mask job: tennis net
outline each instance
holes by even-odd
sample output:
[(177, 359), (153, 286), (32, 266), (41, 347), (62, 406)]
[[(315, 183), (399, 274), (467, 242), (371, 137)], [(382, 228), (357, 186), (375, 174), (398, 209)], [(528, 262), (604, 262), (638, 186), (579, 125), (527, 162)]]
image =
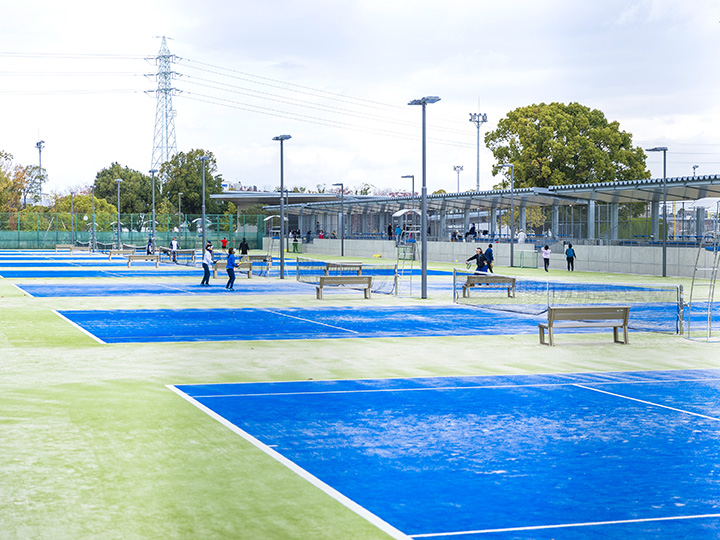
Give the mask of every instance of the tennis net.
[(565, 282), (505, 276), (496, 276), (511, 279), (511, 284), (501, 279), (493, 280), (494, 274), (487, 274), (486, 280), (471, 271), (455, 269), (453, 273), (453, 298), (456, 303), (489, 309), (536, 315), (541, 315), (547, 311), (548, 306), (579, 305), (601, 305), (606, 304), (631, 306), (629, 322), (631, 329), (682, 333), (683, 315), (683, 290), (681, 285), (653, 285)]
[[(307, 283), (318, 284), (320, 276), (372, 276), (372, 292), (390, 294), (394, 294), (397, 289), (397, 264), (368, 264), (359, 262), (331, 261), (318, 260), (298, 257), (296, 265), (296, 276), (298, 281)], [(361, 286), (345, 285), (349, 288), (359, 288)]]

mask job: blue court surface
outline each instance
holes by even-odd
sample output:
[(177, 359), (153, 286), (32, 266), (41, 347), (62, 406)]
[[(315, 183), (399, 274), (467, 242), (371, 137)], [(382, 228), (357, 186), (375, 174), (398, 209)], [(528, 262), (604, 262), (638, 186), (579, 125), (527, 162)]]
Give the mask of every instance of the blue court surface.
[(316, 381), (175, 386), (171, 388), (283, 463), (352, 508), (355, 503), (385, 524), (413, 538), (476, 540), (601, 539), (718, 539), (720, 533), (720, 370), (370, 380)]
[[(62, 310), (60, 314), (99, 340), (106, 343), (133, 343), (156, 342), (314, 339), (491, 335), (537, 333), (538, 318), (533, 316), (499, 312), (492, 312), (468, 307), (451, 305), (447, 306), (386, 307), (344, 307), (259, 309), (253, 308), (224, 309), (142, 310)], [(238, 303), (242, 303), (242, 297), (238, 295)]]

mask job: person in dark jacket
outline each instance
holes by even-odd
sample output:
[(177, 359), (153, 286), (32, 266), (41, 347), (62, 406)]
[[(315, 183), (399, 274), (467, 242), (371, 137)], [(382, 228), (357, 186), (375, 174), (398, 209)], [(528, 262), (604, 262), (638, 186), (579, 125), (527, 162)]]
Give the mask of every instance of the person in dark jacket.
[(488, 271), (493, 272), (494, 255), (492, 247), (492, 244), (489, 244), (487, 250), (485, 250), (484, 255), (487, 261)]
[(574, 261), (576, 256), (573, 247), (571, 243), (569, 243), (567, 248), (565, 252), (567, 263), (567, 267), (568, 271), (574, 271)]
[(487, 272), (488, 270), (487, 260), (483, 252), (482, 248), (478, 247), (476, 250), (476, 254), (467, 259), (466, 264), (473, 260), (477, 261), (476, 262), (476, 272)]
[(241, 256), (243, 256), (247, 255), (249, 250), (249, 246), (246, 240), (246, 238), (243, 238), (239, 246), (239, 248)]

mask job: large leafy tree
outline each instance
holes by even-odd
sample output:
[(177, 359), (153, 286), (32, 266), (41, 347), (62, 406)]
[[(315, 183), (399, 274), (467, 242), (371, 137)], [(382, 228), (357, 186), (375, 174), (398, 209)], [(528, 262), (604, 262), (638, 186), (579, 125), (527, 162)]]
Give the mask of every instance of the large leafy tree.
[[(515, 188), (526, 187), (605, 182), (642, 179), (650, 178), (650, 173), (645, 165), (646, 155), (640, 147), (633, 147), (631, 134), (620, 130), (618, 121), (609, 122), (601, 111), (594, 110), (577, 103), (542, 103), (515, 109), (499, 122), (497, 129), (485, 134), (486, 145), (493, 153), (499, 164), (511, 162), (514, 166), (514, 184)], [(506, 178), (499, 187), (509, 187), (509, 169), (505, 169)], [(495, 175), (501, 170), (497, 164), (492, 171)]]
[(182, 213), (187, 214), (202, 214), (202, 186), (203, 164), (200, 158), (205, 156), (209, 157), (205, 164), (205, 192), (206, 214), (219, 214), (225, 212), (226, 204), (210, 198), (211, 194), (223, 193), (222, 176), (217, 173), (217, 164), (214, 156), (211, 152), (200, 149), (194, 149), (187, 153), (181, 152), (172, 157), (168, 162), (161, 164), (160, 177), (164, 179), (161, 187), (162, 196), (170, 201), (175, 209), (178, 204), (178, 193), (182, 193)]
[(121, 179), (120, 188), (120, 210), (121, 214), (132, 213), (145, 213), (150, 212), (152, 207), (151, 178), (137, 171), (122, 166), (114, 162), (110, 167), (103, 169), (97, 173), (94, 185), (96, 198), (104, 199), (117, 207), (118, 186), (115, 179)]

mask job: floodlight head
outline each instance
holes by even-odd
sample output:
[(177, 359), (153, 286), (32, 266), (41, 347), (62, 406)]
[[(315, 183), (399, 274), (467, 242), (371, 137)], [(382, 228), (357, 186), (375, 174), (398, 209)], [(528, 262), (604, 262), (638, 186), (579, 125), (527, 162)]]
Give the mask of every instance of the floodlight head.
[(332, 184), (332, 186), (338, 186), (343, 187), (343, 183), (336, 183)]
[(154, 175), (159, 171), (156, 169), (151, 169), (149, 172), (153, 175)]
[(500, 164), (499, 167), (504, 168), (514, 168), (514, 164)]
[(650, 152), (664, 152), (668, 151), (668, 148), (666, 147), (655, 147), (651, 148), (645, 149), (645, 151)]
[(206, 161), (209, 160), (209, 156), (201, 156), (199, 159), (202, 161)]
[(272, 141), (273, 140), (276, 141), (282, 141), (286, 140), (291, 139), (291, 135), (278, 135), (280, 136), (273, 137)]
[(414, 179), (414, 175), (405, 175), (401, 176), (401, 178), (409, 178)]
[(119, 179), (115, 179), (115, 182), (119, 184), (119, 183), (123, 181), (122, 179), (118, 178)]
[(434, 103), (435, 103), (441, 100), (438, 96), (427, 96), (422, 98), (413, 100), (408, 103), (408, 105), (422, 105)]
[(178, 192), (178, 196), (181, 196), (185, 194), (182, 192)]

